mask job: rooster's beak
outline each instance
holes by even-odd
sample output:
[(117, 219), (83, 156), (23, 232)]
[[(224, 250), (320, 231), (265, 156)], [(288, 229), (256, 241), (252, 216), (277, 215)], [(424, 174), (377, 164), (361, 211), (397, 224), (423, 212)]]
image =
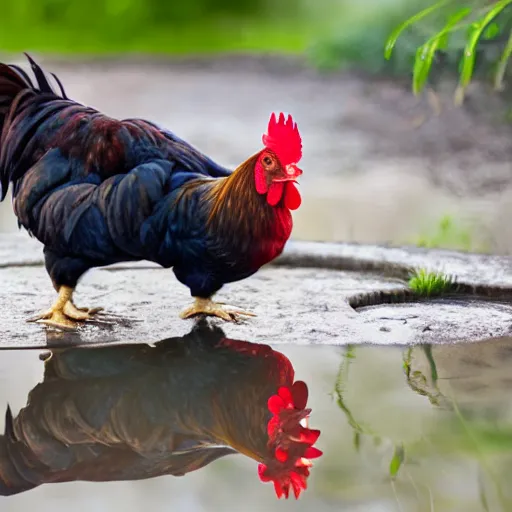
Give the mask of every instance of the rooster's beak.
[(294, 181), (300, 176), (303, 174), (303, 171), (294, 164), (288, 164), (285, 168), (285, 177), (275, 179), (272, 181), (277, 182)]
[(298, 168), (296, 164), (290, 164), (286, 166), (285, 170), (288, 177), (288, 179), (295, 179), (299, 177), (299, 176), (303, 174), (303, 171), (299, 168)]

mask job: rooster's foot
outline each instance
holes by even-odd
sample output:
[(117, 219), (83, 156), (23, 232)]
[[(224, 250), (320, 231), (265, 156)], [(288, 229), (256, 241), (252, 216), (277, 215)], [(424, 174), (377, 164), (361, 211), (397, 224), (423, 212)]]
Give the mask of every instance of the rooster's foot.
[(62, 286), (59, 290), (59, 295), (57, 300), (50, 309), (34, 317), (27, 320), (27, 322), (36, 322), (41, 323), (64, 330), (75, 330), (78, 326), (77, 322), (84, 321), (92, 318), (92, 316), (104, 308), (77, 308), (74, 304), (71, 299), (73, 292), (73, 288)]
[(58, 309), (50, 308), (50, 309), (34, 317), (28, 319), (27, 322), (35, 322), (44, 324), (49, 326), (58, 328), (62, 330), (70, 331), (74, 331), (77, 327), (77, 323), (67, 316), (63, 311)]
[(200, 314), (218, 317), (226, 321), (236, 321), (239, 316), (244, 316), (255, 317), (256, 315), (250, 312), (244, 311), (240, 309), (222, 304), (213, 302), (211, 299), (195, 298), (195, 302), (180, 313), (180, 318), (185, 319)]

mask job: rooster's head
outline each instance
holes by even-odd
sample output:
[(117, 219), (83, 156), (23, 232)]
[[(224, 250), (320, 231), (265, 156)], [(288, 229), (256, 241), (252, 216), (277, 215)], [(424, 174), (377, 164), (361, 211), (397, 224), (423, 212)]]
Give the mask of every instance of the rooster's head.
[(296, 498), (298, 498), (302, 490), (306, 489), (309, 470), (312, 465), (311, 460), (322, 455), (322, 451), (313, 446), (320, 435), (320, 430), (309, 429), (307, 422), (311, 409), (306, 409), (308, 394), (307, 385), (302, 381), (297, 381), (291, 386), (281, 386), (277, 394), (270, 397), (268, 401), (268, 408), (272, 415), (267, 427), (269, 458), (260, 464), (258, 468), (260, 479), (264, 482), (273, 482), (277, 496), (288, 498), (291, 487)]
[(302, 144), (300, 135), (296, 124), (290, 115), (286, 118), (282, 112), (278, 118), (272, 113), (268, 126), (267, 133), (263, 135), (262, 140), (265, 147), (259, 154), (255, 167), (255, 177), (256, 189), (259, 194), (267, 194), (267, 203), (274, 207), (279, 204), (282, 198), (284, 199), (284, 206), (291, 210), (297, 209), (301, 203), (301, 197), (295, 185), (297, 178), (302, 174), (302, 170), (296, 167), (302, 156)]

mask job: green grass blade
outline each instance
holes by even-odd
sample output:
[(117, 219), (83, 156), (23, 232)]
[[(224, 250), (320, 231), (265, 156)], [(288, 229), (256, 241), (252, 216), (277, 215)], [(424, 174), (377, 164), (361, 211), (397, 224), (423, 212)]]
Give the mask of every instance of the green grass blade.
[(469, 8), (464, 8), (451, 15), (442, 30), (432, 37), (423, 45), (419, 47), (416, 56), (413, 71), (413, 93), (416, 95), (422, 91), (430, 73), (435, 55), (436, 51), (441, 48), (446, 48), (450, 32), (457, 28), (457, 25), (473, 11)]
[(433, 5), (423, 10), (411, 17), (395, 28), (388, 38), (385, 44), (385, 49), (384, 54), (386, 59), (389, 60), (391, 56), (397, 40), (401, 33), (408, 27), (419, 21), (425, 17), (439, 9), (445, 5), (451, 2), (453, 0), (441, 0)]
[(465, 90), (470, 82), (473, 75), (476, 55), (475, 53), (476, 47), (486, 28), (506, 7), (512, 4), (512, 0), (499, 0), (487, 13), (480, 21), (474, 23), (468, 37), (462, 60), (462, 67), (460, 75), (459, 84), (456, 96), (456, 101), (459, 105), (463, 100)]
[(500, 31), (500, 27), (498, 23), (497, 22), (493, 22), (488, 25), (488, 26), (484, 31), (482, 38), (486, 40), (491, 40), (495, 38), (499, 35)]
[(439, 49), (446, 49), (448, 45), (449, 35), (456, 27), (461, 21), (472, 13), (472, 9), (468, 7), (465, 7), (456, 12), (449, 17), (446, 24), (440, 32), (435, 36), (440, 39), (438, 46)]
[(504, 77), (508, 63), (512, 54), (512, 30), (511, 30), (506, 46), (500, 57), (498, 62), (497, 69), (495, 77), (495, 89), (499, 91), (503, 90), (503, 83)]
[(395, 479), (397, 475), (399, 470), (403, 463), (405, 458), (405, 452), (403, 444), (395, 445), (394, 453), (390, 463), (389, 470), (389, 474), (392, 479)]
[(435, 39), (432, 43), (423, 45), (419, 47), (416, 56), (413, 71), (413, 93), (417, 95), (422, 91), (429, 75), (435, 53), (437, 49), (439, 40)]
[(427, 43), (418, 48), (416, 53), (413, 70), (413, 93), (418, 94), (422, 91), (428, 77), (433, 57), (433, 53)]
[(431, 378), (434, 385), (437, 386), (438, 377), (437, 366), (434, 359), (432, 351), (432, 346), (431, 344), (427, 344), (423, 346), (424, 353), (429, 363), (431, 371)]
[(470, 83), (473, 73), (476, 56), (475, 51), (484, 27), (482, 22), (474, 22), (468, 35), (468, 40), (464, 50), (464, 53), (462, 59), (459, 86), (464, 89)]

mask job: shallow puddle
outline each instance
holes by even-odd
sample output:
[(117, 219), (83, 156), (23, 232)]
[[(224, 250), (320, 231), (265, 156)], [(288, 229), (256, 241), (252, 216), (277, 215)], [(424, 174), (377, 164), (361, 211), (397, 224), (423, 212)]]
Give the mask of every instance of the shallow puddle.
[[(226, 340), (221, 332), (201, 331), (188, 337), (171, 339), (152, 347), (142, 345), (70, 350), (54, 353), (48, 362), (43, 382), (44, 363), (40, 360), (41, 350), (2, 351), (0, 361), (0, 404), (11, 407), (18, 444), (3, 438), (0, 447), (0, 476), (20, 490), (31, 482), (70, 480), (83, 477), (110, 482), (48, 483), (0, 500), (2, 512), (108, 511), (120, 508), (126, 512), (182, 510), (201, 511), (319, 510), (376, 511), (504, 511), (512, 509), (512, 493), (506, 486), (512, 464), (512, 393), (512, 339), (506, 338), (471, 344), (405, 347), (389, 346), (308, 346), (276, 345), (274, 350), (246, 342)], [(291, 490), (289, 502), (278, 502), (271, 483), (262, 483), (258, 476), (258, 461), (237, 453), (216, 459), (230, 445), (251, 455), (265, 452), (268, 416), (267, 397), (276, 391), (277, 382), (293, 382), (292, 368), (296, 380), (304, 381), (309, 389), (309, 428), (322, 431), (315, 444), (324, 454), (313, 460), (308, 486), (296, 503)], [(145, 478), (152, 475), (190, 471), (183, 477), (164, 476)]]

